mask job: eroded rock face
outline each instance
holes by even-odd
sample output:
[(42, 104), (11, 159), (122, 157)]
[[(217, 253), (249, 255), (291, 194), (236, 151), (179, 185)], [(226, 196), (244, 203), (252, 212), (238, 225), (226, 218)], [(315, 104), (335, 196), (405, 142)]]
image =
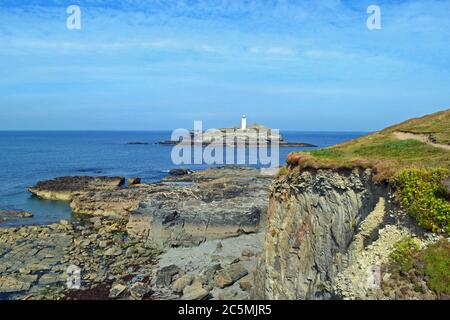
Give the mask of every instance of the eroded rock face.
[(123, 185), (125, 181), (123, 177), (100, 177), (78, 176), (71, 176), (67, 177), (60, 177), (50, 180), (38, 182), (35, 186), (29, 188), (28, 191), (41, 198), (49, 200), (71, 201), (74, 196), (78, 194), (92, 191), (113, 190)]
[[(259, 229), (261, 220), (266, 214), (268, 202), (268, 186), (271, 181), (267, 178), (259, 177), (259, 171), (246, 169), (213, 169), (194, 173), (188, 176), (193, 185), (179, 188), (176, 192), (156, 193), (140, 204), (139, 208), (131, 213), (127, 229), (131, 236), (148, 239), (162, 246), (187, 246), (196, 245), (210, 239), (218, 239), (230, 237), (245, 233), (253, 233)], [(186, 182), (184, 175), (182, 179)]]
[(262, 299), (330, 299), (333, 294), (332, 287), (338, 272), (344, 268), (348, 262), (347, 252), (358, 229), (358, 226), (374, 208), (380, 198), (388, 195), (386, 186), (373, 184), (371, 178), (372, 174), (370, 170), (363, 171), (339, 172), (328, 170), (295, 172), (281, 177), (272, 182), (268, 218), (266, 228), (264, 248), (255, 277), (255, 297)]

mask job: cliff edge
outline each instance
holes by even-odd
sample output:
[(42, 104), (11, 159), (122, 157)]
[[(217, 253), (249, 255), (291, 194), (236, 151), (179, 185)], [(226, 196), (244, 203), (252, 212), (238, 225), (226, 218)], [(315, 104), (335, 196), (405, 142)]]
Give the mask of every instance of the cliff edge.
[[(266, 223), (264, 249), (260, 257), (255, 275), (254, 297), (262, 299), (437, 299), (450, 297), (450, 282), (448, 275), (450, 264), (450, 252), (447, 238), (450, 224), (450, 205), (445, 181), (449, 181), (450, 151), (432, 144), (448, 144), (450, 109), (425, 117), (411, 120), (375, 133), (326, 149), (289, 154), (286, 165), (271, 185), (268, 215)], [(431, 141), (398, 138), (398, 132), (427, 135)]]

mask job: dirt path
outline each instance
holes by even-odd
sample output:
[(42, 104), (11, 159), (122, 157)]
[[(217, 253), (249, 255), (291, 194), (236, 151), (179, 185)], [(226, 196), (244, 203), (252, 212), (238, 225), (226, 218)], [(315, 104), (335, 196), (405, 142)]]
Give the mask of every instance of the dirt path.
[(440, 148), (446, 150), (450, 150), (450, 145), (435, 143), (430, 139), (429, 135), (425, 134), (418, 134), (402, 132), (394, 132), (393, 135), (398, 139), (402, 140), (411, 139), (419, 141), (435, 147)]

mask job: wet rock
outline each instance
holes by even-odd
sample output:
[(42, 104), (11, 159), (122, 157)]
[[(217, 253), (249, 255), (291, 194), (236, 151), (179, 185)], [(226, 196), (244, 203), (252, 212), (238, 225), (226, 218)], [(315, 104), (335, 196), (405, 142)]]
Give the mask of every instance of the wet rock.
[(133, 178), (130, 178), (127, 180), (128, 186), (137, 185), (135, 184), (140, 184), (141, 182), (141, 178), (137, 177)]
[(94, 191), (107, 190), (113, 190), (123, 185), (125, 181), (123, 177), (100, 177), (78, 176), (72, 177), (60, 177), (50, 180), (38, 182), (35, 186), (29, 188), (28, 191), (37, 196), (44, 199), (69, 201), (77, 194)]
[(16, 218), (29, 218), (33, 217), (33, 214), (29, 212), (25, 211), (15, 210), (0, 210), (0, 218), (2, 218), (6, 219), (15, 217)]
[(169, 172), (170, 175), (177, 176), (187, 175), (192, 173), (194, 171), (187, 169), (171, 169)]

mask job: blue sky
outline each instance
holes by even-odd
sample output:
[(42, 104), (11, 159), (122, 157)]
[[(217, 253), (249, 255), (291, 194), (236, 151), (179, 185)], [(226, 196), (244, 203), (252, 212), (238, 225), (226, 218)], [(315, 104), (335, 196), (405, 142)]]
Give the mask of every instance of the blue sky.
[[(250, 122), (262, 123), (275, 128), (299, 130), (360, 131), (375, 130), (408, 118), (450, 108), (450, 1), (350, 1), (328, 0), (306, 1), (222, 0), (196, 1), (192, 0), (152, 1), (134, 0), (112, 1), (89, 0), (75, 1), (50, 0), (32, 1), (0, 0), (0, 130), (38, 129), (43, 130), (107, 130), (192, 128), (194, 120), (203, 120), (205, 128), (237, 125), (242, 113), (247, 113)], [(81, 7), (82, 30), (66, 29), (66, 7), (75, 3)], [(382, 15), (382, 30), (367, 30), (367, 7), (372, 4), (380, 5)]]

